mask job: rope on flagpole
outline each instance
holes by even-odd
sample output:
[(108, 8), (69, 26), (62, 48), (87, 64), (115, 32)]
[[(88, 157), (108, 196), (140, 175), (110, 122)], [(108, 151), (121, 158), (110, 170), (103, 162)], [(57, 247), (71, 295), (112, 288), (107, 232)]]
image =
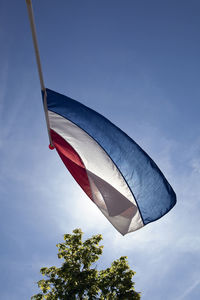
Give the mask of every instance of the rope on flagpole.
[(40, 81), (41, 89), (43, 93), (44, 97), (43, 101), (45, 116), (48, 133), (50, 145), (49, 146), (50, 150), (54, 148), (51, 137), (50, 130), (50, 126), (48, 114), (47, 99), (47, 95), (46, 88), (45, 88), (43, 76), (41, 64), (39, 51), (37, 39), (36, 30), (34, 19), (32, 4), (31, 0), (26, 0), (27, 7), (29, 18), (32, 35), (35, 53), (38, 71)]

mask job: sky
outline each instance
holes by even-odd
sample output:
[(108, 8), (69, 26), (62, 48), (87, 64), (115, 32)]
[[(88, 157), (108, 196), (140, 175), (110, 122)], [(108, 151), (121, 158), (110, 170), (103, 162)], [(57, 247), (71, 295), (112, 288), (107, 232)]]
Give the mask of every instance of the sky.
[(79, 228), (83, 230), (85, 238), (98, 233), (103, 234), (104, 252), (98, 264), (98, 268), (107, 268), (113, 260), (126, 255), (131, 267), (136, 273), (134, 277), (136, 291), (141, 292), (141, 300), (185, 300), (198, 299), (200, 292), (200, 237), (199, 233), (200, 197), (200, 89), (199, 85), (200, 73), (200, 2), (196, 0), (139, 0), (58, 0), (33, 0), (33, 4), (45, 84), (49, 88), (73, 98), (101, 113), (124, 131), (148, 153), (160, 168), (177, 194), (177, 204), (169, 213), (159, 220), (123, 237), (118, 233), (90, 200), (85, 195), (68, 172), (56, 152), (48, 150), (48, 138), (44, 116), (39, 82), (25, 1), (0, 0), (0, 201), (0, 299), (9, 300), (26, 300), (39, 291), (36, 282), (42, 278), (39, 272), (40, 268), (45, 266), (60, 265), (57, 255), (56, 243), (62, 242), (64, 233), (71, 233), (73, 229)]

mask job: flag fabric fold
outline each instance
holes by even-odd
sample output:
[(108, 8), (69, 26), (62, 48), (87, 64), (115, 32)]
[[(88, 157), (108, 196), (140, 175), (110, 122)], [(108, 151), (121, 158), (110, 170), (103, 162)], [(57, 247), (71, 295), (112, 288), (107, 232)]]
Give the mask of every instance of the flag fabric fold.
[(67, 168), (77, 182), (88, 196), (97, 206), (118, 231), (123, 235), (129, 232), (134, 231), (153, 221), (157, 220), (168, 212), (176, 204), (176, 196), (172, 188), (160, 170), (150, 157), (141, 149), (141, 147), (122, 131), (107, 119), (95, 111), (89, 108), (77, 101), (46, 88), (48, 113), (52, 141), (60, 157)]

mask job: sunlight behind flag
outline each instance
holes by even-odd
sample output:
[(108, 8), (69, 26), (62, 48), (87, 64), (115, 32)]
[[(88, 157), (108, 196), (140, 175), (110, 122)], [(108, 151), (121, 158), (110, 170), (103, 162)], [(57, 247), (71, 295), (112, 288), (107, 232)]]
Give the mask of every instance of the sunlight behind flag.
[(167, 213), (176, 204), (176, 195), (164, 176), (156, 165), (148, 155), (129, 137), (121, 130), (100, 114), (78, 102), (68, 97), (55, 92), (46, 88), (47, 98), (48, 114), (50, 125), (50, 131), (53, 144), (65, 165), (74, 178), (84, 191), (119, 232), (124, 235), (129, 232), (137, 230), (145, 225), (158, 219)]

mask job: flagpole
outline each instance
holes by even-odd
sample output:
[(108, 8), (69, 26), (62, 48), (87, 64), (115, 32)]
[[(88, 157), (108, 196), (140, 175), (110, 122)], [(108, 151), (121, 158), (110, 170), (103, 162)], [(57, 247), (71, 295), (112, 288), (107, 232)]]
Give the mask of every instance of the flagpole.
[(42, 70), (40, 58), (39, 49), (37, 40), (36, 29), (34, 20), (34, 16), (33, 11), (32, 4), (31, 0), (26, 0), (27, 7), (30, 24), (32, 35), (36, 59), (38, 71), (40, 82), (42, 93), (43, 91), (44, 98), (43, 102), (45, 115), (46, 123), (48, 132), (49, 140), (50, 143), (49, 148), (52, 149), (54, 148), (51, 137), (50, 130), (50, 126), (48, 114), (47, 100), (47, 96), (46, 89), (44, 83), (43, 75)]

